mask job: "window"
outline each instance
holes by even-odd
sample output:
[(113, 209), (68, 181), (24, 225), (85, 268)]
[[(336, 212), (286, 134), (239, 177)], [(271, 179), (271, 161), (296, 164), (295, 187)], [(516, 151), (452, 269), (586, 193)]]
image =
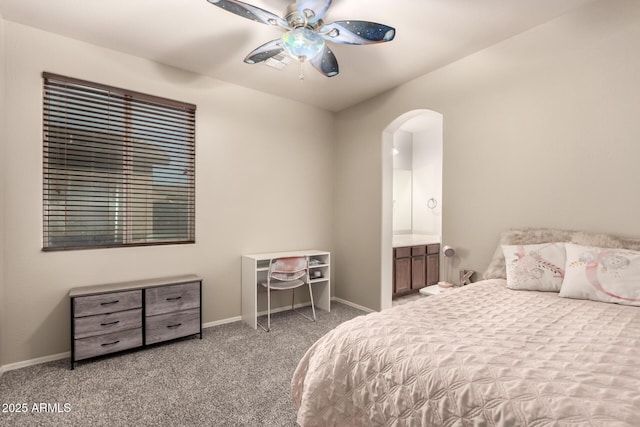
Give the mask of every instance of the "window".
[(44, 211), (43, 250), (59, 250), (147, 245), (189, 243), (195, 243), (195, 105), (188, 104), (43, 72), (44, 84), (43, 205)]

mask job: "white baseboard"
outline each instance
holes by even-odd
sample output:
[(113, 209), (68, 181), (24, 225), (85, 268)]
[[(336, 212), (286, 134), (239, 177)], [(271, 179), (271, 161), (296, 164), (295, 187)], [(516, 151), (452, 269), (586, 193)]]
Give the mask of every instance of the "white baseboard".
[(229, 318), (211, 322), (205, 323), (202, 326), (203, 330), (204, 329), (221, 325), (235, 322), (243, 320), (241, 316), (237, 316), (235, 317)]
[(336, 297), (332, 297), (331, 300), (334, 301), (341, 303), (346, 305), (360, 310), (368, 313), (375, 312), (375, 310), (359, 305), (343, 299)]
[(5, 372), (26, 367), (40, 364), (58, 360), (66, 358), (70, 358), (70, 351), (66, 352), (42, 357), (19, 362), (13, 363), (0, 367), (0, 372)]
[[(66, 352), (32, 359), (0, 366), (0, 377), (6, 372), (13, 370), (27, 367), (49, 362), (67, 358), (70, 358), (70, 351)], [(243, 320), (241, 316), (234, 317), (206, 323), (202, 324), (203, 330), (204, 329)], [(332, 297), (331, 300), (341, 303), (366, 312), (372, 312), (375, 311), (360, 305), (336, 297)], [(277, 308), (272, 310), (272, 313), (276, 313), (284, 311), (291, 310), (290, 306)], [(296, 308), (302, 308), (310, 305), (310, 303), (301, 303), (294, 306)], [(264, 311), (257, 314), (260, 316), (268, 314)]]
[[(208, 328), (239, 321), (243, 321), (241, 316), (237, 316), (235, 317), (229, 318), (203, 324), (203, 329)], [(288, 305), (286, 306), (272, 309), (271, 312), (273, 314), (285, 311), (291, 310), (291, 307)], [(298, 309), (304, 307), (310, 306), (310, 302), (308, 303), (299, 303), (294, 305), (294, 308)], [(257, 312), (257, 316), (262, 316), (267, 315), (267, 311)]]

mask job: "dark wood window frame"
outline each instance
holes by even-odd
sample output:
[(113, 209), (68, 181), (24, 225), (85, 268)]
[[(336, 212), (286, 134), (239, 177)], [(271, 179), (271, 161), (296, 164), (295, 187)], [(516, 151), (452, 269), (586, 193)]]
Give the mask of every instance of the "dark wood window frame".
[(43, 130), (43, 251), (195, 243), (195, 105), (44, 72)]

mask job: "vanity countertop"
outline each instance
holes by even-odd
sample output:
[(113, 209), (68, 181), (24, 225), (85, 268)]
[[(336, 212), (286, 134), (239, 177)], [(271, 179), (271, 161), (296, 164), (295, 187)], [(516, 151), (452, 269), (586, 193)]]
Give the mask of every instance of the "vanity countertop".
[(397, 235), (393, 235), (393, 248), (401, 247), (432, 244), (440, 243), (441, 239), (439, 235), (410, 234), (399, 234)]

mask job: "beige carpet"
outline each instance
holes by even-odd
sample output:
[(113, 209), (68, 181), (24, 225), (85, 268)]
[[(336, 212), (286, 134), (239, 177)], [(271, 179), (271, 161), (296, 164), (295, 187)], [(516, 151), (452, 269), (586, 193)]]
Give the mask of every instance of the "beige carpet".
[(26, 404), (27, 413), (0, 413), (0, 425), (5, 426), (295, 426), (296, 413), (290, 398), (290, 379), (299, 359), (317, 339), (342, 322), (365, 313), (342, 304), (332, 303), (332, 312), (317, 311), (318, 323), (312, 323), (293, 312), (283, 312), (272, 316), (272, 332), (254, 330), (240, 322), (204, 329), (203, 339), (189, 338), (91, 361), (78, 363), (75, 370), (70, 370), (68, 359), (7, 372), (0, 379), (1, 404)]

